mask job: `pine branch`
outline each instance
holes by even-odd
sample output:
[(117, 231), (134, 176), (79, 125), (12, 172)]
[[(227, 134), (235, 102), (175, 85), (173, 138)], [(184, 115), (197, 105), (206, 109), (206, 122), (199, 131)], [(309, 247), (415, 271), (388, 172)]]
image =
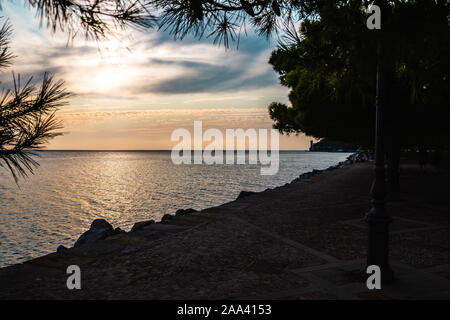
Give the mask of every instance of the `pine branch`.
[[(26, 177), (28, 173), (33, 173), (33, 169), (39, 165), (32, 156), (36, 155), (29, 150), (42, 148), (51, 139), (63, 133), (56, 131), (62, 128), (61, 123), (55, 117), (55, 113), (58, 109), (66, 104), (70, 93), (65, 90), (63, 81), (55, 81), (53, 77), (45, 73), (41, 84), (38, 88), (32, 84), (32, 77), (22, 87), (20, 75), (16, 77), (13, 72), (13, 80), (14, 86), (12, 90), (4, 90), (0, 97), (0, 167), (8, 168), (17, 184), (19, 177)], [(5, 22), (0, 30), (0, 68), (10, 66), (13, 56), (9, 51), (9, 37), (11, 33), (9, 22)]]

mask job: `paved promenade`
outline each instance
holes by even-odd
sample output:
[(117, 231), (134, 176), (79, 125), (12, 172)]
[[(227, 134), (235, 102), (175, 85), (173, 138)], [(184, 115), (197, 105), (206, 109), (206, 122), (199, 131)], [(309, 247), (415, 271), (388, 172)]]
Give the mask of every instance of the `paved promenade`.
[[(391, 228), (391, 262), (397, 281), (376, 291), (369, 291), (362, 280), (366, 254), (367, 228), (362, 216), (370, 209), (369, 191), (372, 178), (372, 163), (361, 163), (326, 171), (310, 178), (296, 180), (289, 184), (194, 214), (176, 217), (159, 224), (150, 225), (143, 230), (111, 237), (94, 244), (71, 249), (0, 270), (0, 299), (265, 299), (450, 299), (450, 200), (448, 184), (450, 177), (449, 172), (430, 169), (422, 174), (415, 165), (403, 165), (401, 175), (402, 201), (388, 204), (388, 208), (394, 219)], [(82, 290), (70, 290), (66, 288), (66, 267), (73, 264), (81, 266)]]

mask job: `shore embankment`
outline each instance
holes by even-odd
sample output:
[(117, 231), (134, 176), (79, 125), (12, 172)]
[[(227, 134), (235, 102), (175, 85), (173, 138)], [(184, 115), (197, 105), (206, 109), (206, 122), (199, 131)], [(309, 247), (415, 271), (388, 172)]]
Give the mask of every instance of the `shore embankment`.
[[(245, 298), (278, 299), (339, 299), (394, 298), (448, 297), (450, 291), (449, 218), (450, 206), (446, 200), (445, 187), (450, 176), (448, 171), (428, 170), (426, 174), (420, 172), (415, 165), (406, 164), (402, 166), (402, 201), (387, 205), (394, 218), (391, 228), (391, 262), (400, 282), (377, 293), (369, 292), (361, 279), (366, 253), (367, 229), (363, 217), (370, 208), (369, 192), (373, 173), (373, 163), (342, 164), (335, 168), (304, 175), (283, 186), (257, 193), (244, 194), (235, 201), (197, 212), (185, 212), (164, 218), (161, 222), (142, 225), (132, 232), (118, 232), (102, 240), (69, 248), (20, 264), (0, 269), (0, 299), (238, 299)], [(68, 265), (78, 265), (81, 270), (82, 290), (68, 290), (66, 286)]]
[[(74, 243), (74, 247), (78, 247), (82, 245), (91, 244), (108, 238), (117, 235), (127, 233), (120, 228), (114, 228), (109, 222), (104, 219), (95, 219), (91, 224), (90, 228), (79, 237)], [(200, 211), (190, 208), (185, 209), (179, 209), (173, 214), (165, 214), (157, 223), (154, 219), (135, 222), (129, 232), (136, 232), (147, 228), (152, 225), (151, 229), (161, 228), (161, 224), (172, 220), (180, 216), (196, 214)], [(314, 170), (309, 172), (305, 172), (291, 182), (299, 181), (301, 179), (307, 179), (320, 174), (326, 171), (333, 170), (357, 162), (362, 162), (367, 161), (367, 157), (364, 157), (363, 154), (351, 154), (346, 160), (339, 163), (324, 170)], [(243, 190), (239, 194), (236, 199), (237, 200), (260, 193), (261, 192), (255, 192)], [(61, 245), (57, 249), (58, 253), (67, 250), (67, 248)], [(202, 210), (207, 211), (208, 209)]]

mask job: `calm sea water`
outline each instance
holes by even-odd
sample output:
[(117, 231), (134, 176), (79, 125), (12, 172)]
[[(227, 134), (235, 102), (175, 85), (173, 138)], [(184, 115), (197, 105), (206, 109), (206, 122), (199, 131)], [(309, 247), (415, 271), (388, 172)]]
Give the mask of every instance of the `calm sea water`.
[(40, 166), (36, 172), (17, 186), (8, 172), (0, 167), (0, 267), (20, 262), (55, 251), (58, 245), (72, 246), (79, 235), (88, 229), (93, 219), (104, 218), (116, 227), (129, 230), (136, 221), (151, 219), (158, 221), (166, 213), (172, 213), (181, 208), (190, 208), (201, 209), (222, 204), (235, 199), (241, 190), (258, 191), (282, 185), (293, 180), (301, 174), (316, 169), (324, 169), (346, 159), (348, 153), (280, 152), (279, 173), (274, 176), (261, 176), (259, 165), (175, 165), (171, 163), (170, 152), (100, 152), (54, 151), (40, 153)]

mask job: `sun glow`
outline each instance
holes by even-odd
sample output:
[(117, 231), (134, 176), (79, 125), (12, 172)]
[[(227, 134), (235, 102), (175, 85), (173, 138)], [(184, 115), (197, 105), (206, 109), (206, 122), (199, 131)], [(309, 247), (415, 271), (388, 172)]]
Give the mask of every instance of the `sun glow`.
[(125, 65), (103, 65), (98, 67), (85, 84), (85, 89), (89, 90), (90, 89), (100, 93), (109, 93), (114, 92), (120, 96), (120, 92), (117, 92), (117, 89), (128, 87), (132, 84), (139, 73), (137, 70), (130, 68)]
[(147, 57), (145, 54), (137, 49), (132, 51), (128, 49), (126, 41), (113, 39), (106, 41), (97, 43), (99, 49), (88, 59), (84, 58), (80, 63), (83, 64), (83, 68), (75, 72), (75, 77), (79, 80), (84, 80), (75, 82), (78, 86), (77, 90), (87, 93), (94, 91), (100, 93), (109, 94), (113, 93), (119, 95), (122, 93), (117, 89), (131, 87), (144, 72), (135, 66)]

